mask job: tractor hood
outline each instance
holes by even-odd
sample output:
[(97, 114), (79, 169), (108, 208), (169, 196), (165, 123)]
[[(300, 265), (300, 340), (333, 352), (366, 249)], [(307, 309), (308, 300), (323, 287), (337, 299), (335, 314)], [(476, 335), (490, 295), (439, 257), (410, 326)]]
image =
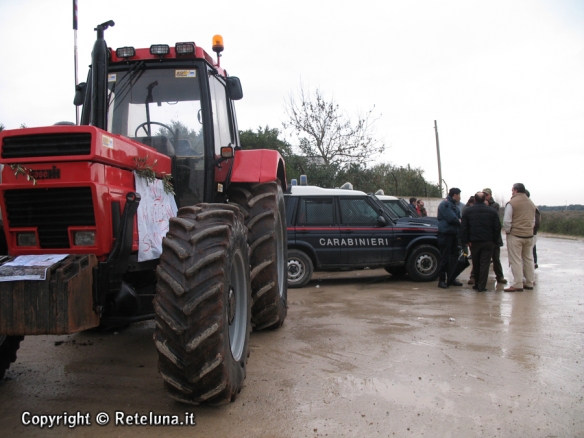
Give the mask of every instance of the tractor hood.
[(171, 158), (159, 152), (154, 148), (120, 135), (113, 134), (92, 126), (57, 125), (57, 126), (0, 131), (0, 163), (7, 165), (22, 165), (35, 163), (80, 161), (100, 163), (128, 170), (136, 170), (136, 158), (148, 158), (146, 162), (151, 164), (157, 173), (171, 173)]

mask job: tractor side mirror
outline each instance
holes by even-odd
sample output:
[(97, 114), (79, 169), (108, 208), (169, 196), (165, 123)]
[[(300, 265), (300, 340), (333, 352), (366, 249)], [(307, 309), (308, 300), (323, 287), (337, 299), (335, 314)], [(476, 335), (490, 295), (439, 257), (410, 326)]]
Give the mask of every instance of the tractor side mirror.
[(75, 90), (74, 104), (75, 106), (79, 106), (83, 105), (85, 99), (85, 95), (87, 86), (87, 83), (83, 82), (76, 85)]
[(228, 94), (231, 100), (239, 100), (243, 98), (243, 93), (241, 83), (238, 77), (227, 77), (226, 80)]

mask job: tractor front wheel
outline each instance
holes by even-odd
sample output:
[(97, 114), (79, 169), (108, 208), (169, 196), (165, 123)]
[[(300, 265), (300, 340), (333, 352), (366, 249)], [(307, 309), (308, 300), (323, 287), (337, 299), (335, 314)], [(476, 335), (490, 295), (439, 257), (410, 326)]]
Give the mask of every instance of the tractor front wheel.
[(249, 339), (251, 328), (251, 295), (247, 235), (241, 212), (235, 207), (223, 204), (200, 204), (194, 207), (181, 208), (176, 218), (170, 219), (168, 232), (163, 241), (163, 250), (157, 270), (157, 291), (154, 303), (156, 315), (156, 326), (154, 340), (159, 353), (158, 367), (166, 388), (172, 398), (190, 404), (220, 404), (233, 401), (242, 388), (249, 354)]

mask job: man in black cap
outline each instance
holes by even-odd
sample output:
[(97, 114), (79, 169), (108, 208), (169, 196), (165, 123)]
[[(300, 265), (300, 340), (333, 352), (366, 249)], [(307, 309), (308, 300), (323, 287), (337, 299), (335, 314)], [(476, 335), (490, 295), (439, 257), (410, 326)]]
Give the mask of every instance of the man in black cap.
[[(500, 234), (498, 241), (493, 250), (492, 259), (493, 265), (493, 269), (495, 273), (497, 282), (503, 284), (507, 284), (507, 281), (504, 276), (502, 265), (500, 259), (500, 249), (503, 245), (502, 238)], [(486, 196), (486, 199), (488, 202), (489, 207), (493, 208), (499, 216), (500, 206), (497, 202), (495, 202), (492, 196), (492, 192), (490, 188), (482, 189)]]
[(457, 205), (460, 201), (460, 196), (461, 190), (457, 188), (451, 188), (446, 199), (441, 202), (438, 208), (438, 247), (441, 253), (440, 263), (438, 269), (440, 273), (438, 287), (447, 289), (449, 285), (462, 286), (462, 284), (454, 278), (447, 278), (448, 273), (459, 253), (460, 247), (460, 240), (461, 214)]
[(475, 197), (476, 203), (465, 210), (462, 216), (461, 233), (462, 242), (468, 245), (472, 251), (473, 268), (475, 277), (476, 284), (472, 287), (480, 292), (486, 291), (486, 286), (488, 278), (489, 266), (494, 247), (496, 246), (501, 238), (501, 223), (497, 212), (490, 208), (485, 203), (485, 192), (476, 192)]

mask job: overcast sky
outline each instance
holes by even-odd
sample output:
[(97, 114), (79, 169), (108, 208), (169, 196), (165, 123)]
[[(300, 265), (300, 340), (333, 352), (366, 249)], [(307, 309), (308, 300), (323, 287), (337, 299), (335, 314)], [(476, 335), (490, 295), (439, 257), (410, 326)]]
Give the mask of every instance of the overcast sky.
[[(267, 1), (261, 0), (206, 2), (175, 0), (156, 2), (121, 0), (79, 0), (78, 56), (80, 81), (85, 80), (97, 24), (114, 19), (116, 26), (106, 31), (106, 41), (113, 49), (124, 46), (148, 47), (152, 44), (193, 41), (210, 52), (212, 35), (223, 34), (225, 46), (221, 65), (243, 82), (244, 98), (236, 104), (240, 130), (269, 126), (281, 129), (285, 119), (284, 101), (302, 84), (334, 97), (349, 116), (376, 106), (376, 137), (387, 145), (387, 151), (375, 161), (423, 168), (427, 180), (438, 183), (434, 120), (438, 121), (443, 177), (449, 187), (460, 187), (463, 199), (488, 186), (501, 202), (509, 199), (513, 182), (524, 182), (538, 205), (584, 204), (584, 0), (391, 0), (329, 1), (321, 0)], [(0, 41), (3, 45), (0, 72), (0, 122), (8, 129), (48, 125), (63, 120), (75, 121), (72, 0), (0, 0)]]

